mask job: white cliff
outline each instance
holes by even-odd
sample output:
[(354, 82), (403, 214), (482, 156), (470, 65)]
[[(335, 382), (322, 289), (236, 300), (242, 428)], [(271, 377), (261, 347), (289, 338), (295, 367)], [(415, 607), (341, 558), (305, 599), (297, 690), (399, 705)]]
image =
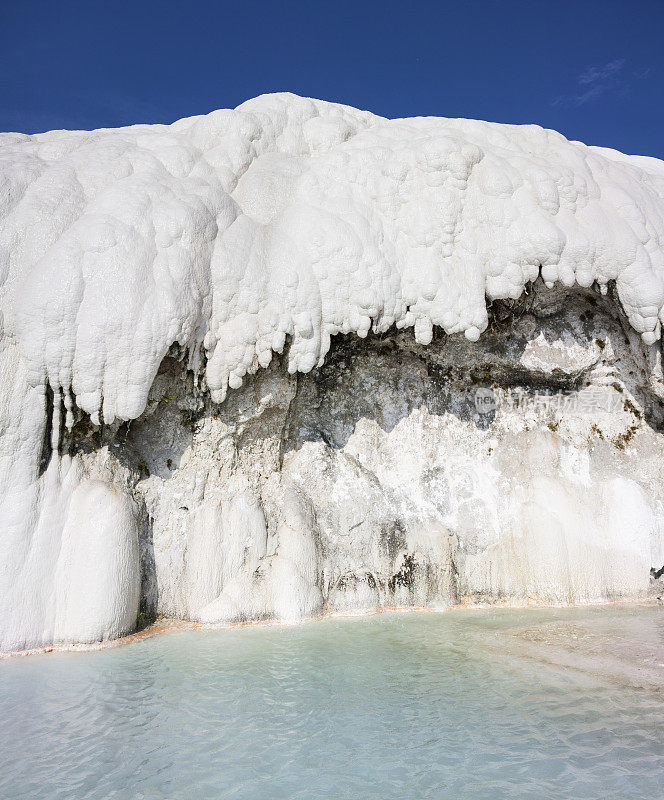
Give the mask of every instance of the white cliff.
[(664, 311), (664, 167), (661, 162), (581, 145), (538, 127), (426, 118), (389, 121), (355, 109), (288, 95), (273, 95), (172, 125), (34, 135), (0, 134), (0, 313), (0, 651), (114, 637), (134, 629), (138, 612), (221, 623), (252, 619), (296, 620), (327, 611), (358, 611), (390, 606), (442, 607), (457, 602), (577, 602), (648, 594), (652, 569), (664, 565), (661, 327)]

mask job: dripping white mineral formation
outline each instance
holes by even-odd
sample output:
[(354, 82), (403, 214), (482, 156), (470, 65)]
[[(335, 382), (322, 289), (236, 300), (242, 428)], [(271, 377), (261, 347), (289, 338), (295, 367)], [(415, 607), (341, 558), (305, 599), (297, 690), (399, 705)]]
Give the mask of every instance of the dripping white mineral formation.
[(431, 118), (389, 120), (343, 106), (282, 94), (259, 97), (237, 108), (177, 122), (98, 131), (0, 135), (0, 651), (117, 637), (158, 615), (218, 623), (265, 619), (293, 621), (328, 611), (361, 611), (394, 606), (442, 607), (459, 602), (586, 602), (615, 597), (641, 598), (661, 590), (655, 576), (664, 563), (664, 426), (660, 328), (664, 313), (664, 163), (584, 145), (538, 127)]

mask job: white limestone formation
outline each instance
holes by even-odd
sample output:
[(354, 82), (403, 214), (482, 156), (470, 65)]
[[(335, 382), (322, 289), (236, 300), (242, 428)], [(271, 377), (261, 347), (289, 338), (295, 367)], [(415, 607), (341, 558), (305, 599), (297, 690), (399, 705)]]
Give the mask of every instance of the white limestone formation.
[(328, 611), (360, 611), (392, 606), (442, 607), (457, 602), (580, 602), (647, 595), (664, 560), (660, 327), (664, 312), (664, 164), (583, 145), (541, 128), (433, 118), (388, 120), (346, 107), (280, 93), (179, 123), (86, 132), (0, 135), (0, 651), (120, 636), (155, 614), (222, 623), (250, 619), (297, 620)]

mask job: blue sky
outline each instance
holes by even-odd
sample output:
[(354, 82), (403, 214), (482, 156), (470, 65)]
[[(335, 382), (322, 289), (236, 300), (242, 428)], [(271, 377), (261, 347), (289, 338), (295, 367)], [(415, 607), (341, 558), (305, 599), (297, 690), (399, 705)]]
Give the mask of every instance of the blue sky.
[(461, 116), (516, 123), (536, 123), (559, 130), (570, 138), (634, 153), (664, 157), (664, 0), (559, 0), (439, 2), (401, 1), (270, 2), (146, 1), (0, 0), (0, 130), (35, 132), (56, 128), (90, 128), (144, 122), (164, 122), (238, 104), (259, 93), (286, 90), (365, 108), (388, 117), (419, 115)]

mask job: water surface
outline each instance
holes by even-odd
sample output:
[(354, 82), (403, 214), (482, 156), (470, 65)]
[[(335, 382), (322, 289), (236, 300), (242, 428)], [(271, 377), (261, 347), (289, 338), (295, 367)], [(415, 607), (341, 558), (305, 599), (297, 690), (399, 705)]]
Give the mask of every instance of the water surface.
[(0, 662), (0, 798), (234, 798), (268, 800), (283, 798), (435, 799), (566, 798), (664, 798), (664, 707), (656, 679), (664, 673), (664, 611), (650, 608), (616, 609), (451, 612), (443, 614), (395, 614), (324, 621), (297, 626), (175, 632), (122, 647), (83, 653), (52, 653)]

